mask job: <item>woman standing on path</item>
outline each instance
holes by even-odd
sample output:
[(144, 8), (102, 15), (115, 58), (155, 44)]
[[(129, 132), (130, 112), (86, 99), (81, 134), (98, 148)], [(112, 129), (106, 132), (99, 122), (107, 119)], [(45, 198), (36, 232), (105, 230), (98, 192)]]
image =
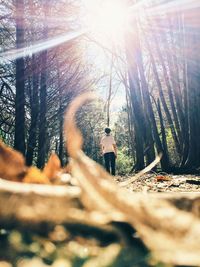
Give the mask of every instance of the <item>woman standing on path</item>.
[(102, 138), (100, 143), (101, 147), (101, 151), (104, 157), (105, 163), (105, 167), (107, 171), (113, 175), (115, 175), (115, 162), (117, 155), (117, 150), (116, 143), (113, 136), (110, 134), (111, 130), (110, 128), (105, 128), (105, 134)]

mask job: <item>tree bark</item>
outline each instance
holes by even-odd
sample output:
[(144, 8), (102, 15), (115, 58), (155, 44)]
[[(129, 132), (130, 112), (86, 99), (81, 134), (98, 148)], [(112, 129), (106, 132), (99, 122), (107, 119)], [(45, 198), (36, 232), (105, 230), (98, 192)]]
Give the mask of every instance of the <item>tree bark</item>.
[(39, 122), (39, 129), (38, 148), (38, 152), (37, 167), (40, 168), (44, 167), (45, 162), (46, 150), (46, 137), (47, 139), (46, 130), (46, 122), (47, 124), (46, 115), (47, 110), (46, 108), (47, 102), (46, 104), (47, 92), (47, 51), (43, 51), (41, 56), (41, 60), (42, 68), (41, 66), (42, 72), (41, 70), (40, 90), (40, 96), (39, 94), (40, 99), (40, 103)]
[[(157, 150), (158, 153), (162, 153), (163, 155), (161, 162), (162, 168), (163, 170), (167, 170), (169, 166), (169, 163), (162, 146), (162, 144), (159, 136), (155, 118), (153, 109), (148, 88), (148, 85), (146, 80), (145, 73), (143, 65), (143, 61), (141, 51), (139, 36), (139, 33), (137, 29), (137, 23), (135, 20), (134, 39), (134, 40), (136, 48), (135, 55), (135, 59), (137, 63), (140, 76), (141, 84), (141, 93), (143, 98), (145, 125), (145, 130), (144, 134), (146, 135), (147, 139), (147, 143), (150, 148), (147, 154), (149, 159), (148, 163), (152, 162), (155, 157), (155, 153), (153, 143), (153, 137), (155, 142)], [(153, 136), (152, 138), (152, 134), (153, 132)], [(152, 133), (151, 131), (152, 128)]]
[(177, 151), (180, 153), (181, 148), (180, 147), (180, 146), (176, 132), (174, 125), (174, 123), (171, 116), (169, 109), (167, 105), (163, 91), (162, 85), (160, 80), (156, 65), (155, 60), (153, 56), (152, 50), (147, 38), (146, 36), (145, 40), (146, 46), (147, 44), (147, 49), (148, 49), (152, 65), (153, 75), (154, 73), (156, 83), (159, 91), (159, 95), (162, 103), (162, 105), (164, 109), (168, 122), (172, 135)]
[[(15, 131), (14, 148), (19, 151), (23, 154), (25, 155), (25, 69), (24, 57), (21, 57), (16, 59), (16, 86), (15, 107)], [(16, 3), (16, 48), (19, 49), (23, 47), (24, 45), (24, 0), (17, 0)]]
[[(169, 155), (167, 143), (165, 129), (162, 113), (160, 104), (160, 100), (158, 98), (157, 105), (158, 112), (160, 123), (161, 133), (162, 139), (163, 151), (164, 149), (165, 153), (167, 160), (167, 161), (170, 166)], [(169, 165), (168, 167), (170, 167)]]
[(144, 168), (144, 130), (143, 126), (144, 120), (141, 109), (142, 105), (141, 101), (139, 85), (137, 69), (137, 66), (134, 64), (133, 66), (129, 61), (131, 60), (132, 54), (130, 58), (130, 51), (127, 51), (127, 59), (129, 67), (128, 73), (129, 79), (130, 92), (132, 109), (133, 109), (133, 113), (132, 122), (134, 126), (135, 130), (135, 141), (136, 147), (135, 145), (136, 151), (136, 162), (135, 167), (136, 171), (140, 170)]
[[(41, 71), (40, 88), (40, 92), (39, 97), (40, 101), (39, 120), (39, 129), (38, 146), (38, 150), (37, 167), (40, 168), (44, 167), (45, 163), (45, 159), (47, 151), (47, 117), (46, 119), (47, 113), (47, 73), (48, 65), (47, 67), (48, 54), (47, 50), (44, 50), (41, 54)], [(48, 35), (48, 26), (47, 22), (49, 14), (49, 9), (50, 7), (48, 1), (45, 0), (43, 4), (44, 19), (43, 32), (43, 39), (47, 41)]]
[(38, 126), (39, 103), (38, 89), (39, 85), (39, 74), (37, 70), (37, 66), (38, 60), (37, 60), (35, 55), (33, 55), (32, 58), (32, 71), (33, 75), (32, 80), (32, 90), (30, 99), (31, 117), (31, 123), (29, 131), (29, 136), (27, 144), (27, 146), (26, 161), (28, 166), (32, 165), (33, 160), (33, 156), (36, 145), (37, 134)]
[[(200, 57), (198, 51), (200, 44), (200, 39), (199, 35), (200, 31), (196, 24), (197, 22), (190, 17), (191, 13), (189, 13), (185, 19), (187, 25), (186, 30), (186, 53), (187, 63), (188, 85), (188, 110), (189, 132), (189, 148), (187, 160), (185, 164), (185, 168), (198, 168), (200, 165), (200, 143), (198, 139), (200, 135), (200, 91)], [(195, 31), (193, 30), (195, 26)], [(200, 10), (198, 9), (196, 12)]]
[(166, 66), (164, 60), (161, 50), (159, 46), (159, 43), (157, 38), (155, 32), (153, 32), (153, 37), (159, 61), (162, 67), (163, 73), (163, 77), (165, 81), (166, 86), (168, 91), (169, 98), (172, 111), (172, 113), (176, 130), (178, 134), (178, 152), (180, 156), (182, 152), (180, 144), (180, 137), (181, 133), (180, 126), (178, 119), (177, 113), (174, 101), (174, 97), (173, 95), (171, 86), (169, 77)]

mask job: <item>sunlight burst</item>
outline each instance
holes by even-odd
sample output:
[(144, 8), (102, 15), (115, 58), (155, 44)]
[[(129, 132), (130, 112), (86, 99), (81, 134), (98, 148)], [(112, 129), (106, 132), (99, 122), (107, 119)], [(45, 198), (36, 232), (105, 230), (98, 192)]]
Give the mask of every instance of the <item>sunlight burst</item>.
[(84, 0), (85, 5), (87, 14), (85, 20), (85, 24), (90, 30), (90, 31), (95, 38), (98, 36), (102, 38), (106, 38), (113, 42), (119, 42), (126, 30), (128, 25), (129, 15), (128, 6), (124, 3), (127, 1), (115, 0), (103, 1), (99, 0), (93, 1), (95, 0)]

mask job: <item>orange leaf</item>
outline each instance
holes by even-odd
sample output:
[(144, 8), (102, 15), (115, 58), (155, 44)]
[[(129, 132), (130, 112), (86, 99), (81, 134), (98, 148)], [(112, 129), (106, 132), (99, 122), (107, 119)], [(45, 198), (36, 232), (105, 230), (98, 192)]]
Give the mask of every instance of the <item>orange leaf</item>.
[(162, 181), (168, 181), (172, 180), (172, 178), (168, 176), (161, 175), (157, 175), (159, 176), (156, 176), (157, 182)]
[(48, 178), (46, 177), (44, 173), (43, 173), (38, 169), (35, 167), (30, 167), (28, 170), (28, 171), (26, 175), (23, 180), (24, 183), (28, 183), (41, 184), (48, 184), (50, 183)]
[(57, 175), (58, 173), (61, 169), (61, 165), (60, 160), (56, 154), (54, 153), (52, 153), (47, 163), (44, 168), (43, 173), (50, 181), (57, 178)]
[(13, 181), (21, 181), (23, 178), (26, 172), (25, 160), (22, 154), (9, 147), (6, 145), (0, 140), (0, 178), (1, 178)]

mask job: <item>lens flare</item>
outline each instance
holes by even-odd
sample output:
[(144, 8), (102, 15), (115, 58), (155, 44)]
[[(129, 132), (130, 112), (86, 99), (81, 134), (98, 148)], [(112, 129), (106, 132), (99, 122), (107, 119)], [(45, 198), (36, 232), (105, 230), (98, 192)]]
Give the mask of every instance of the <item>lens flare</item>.
[(101, 36), (101, 39), (105, 37), (110, 39), (110, 41), (119, 41), (122, 37), (127, 28), (129, 17), (130, 12), (128, 7), (125, 2), (120, 0), (100, 1), (84, 0), (86, 11), (85, 21), (85, 25), (89, 28), (91, 33), (94, 37)]

